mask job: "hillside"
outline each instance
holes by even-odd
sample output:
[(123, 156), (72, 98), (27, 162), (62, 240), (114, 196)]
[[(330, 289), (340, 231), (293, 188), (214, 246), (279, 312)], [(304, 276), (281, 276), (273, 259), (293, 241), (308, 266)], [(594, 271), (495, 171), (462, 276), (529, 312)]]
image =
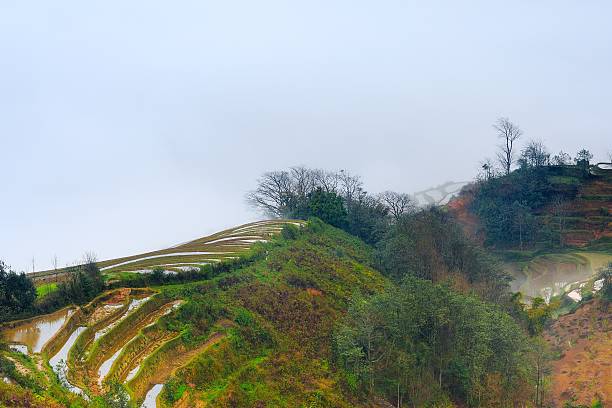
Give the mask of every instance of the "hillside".
[[(388, 407), (390, 402), (404, 406), (485, 406), (493, 401), (512, 401), (518, 405), (534, 398), (528, 330), (504, 310), (514, 309), (505, 293), (505, 278), (488, 257), (469, 243), (439, 210), (428, 210), (394, 226), (384, 255), (357, 238), (313, 218), (299, 227), (290, 221), (281, 231), (233, 259), (200, 266), (199, 272), (116, 274), (117, 280), (107, 283), (106, 290), (89, 302), (75, 303), (49, 314), (3, 324), (1, 331), (9, 345), (0, 347), (0, 405), (94, 407), (233, 407), (237, 406)], [(409, 245), (399, 251), (414, 252), (410, 258), (398, 259), (390, 268), (378, 266), (386, 275), (374, 269), (380, 258), (391, 257), (401, 243)], [(425, 246), (407, 236), (414, 225), (424, 234)], [(74, 272), (77, 280), (95, 272), (95, 265), (89, 264)], [(437, 260), (417, 274), (409, 272), (412, 264), (424, 265), (425, 258)], [(496, 391), (483, 394), (491, 384)], [(69, 280), (67, 290), (78, 284)], [(470, 267), (457, 268), (457, 261)]]
[(510, 175), (469, 185), (447, 205), (448, 210), (462, 226), (467, 235), (503, 260), (506, 269), (513, 277), (512, 290), (522, 292), (527, 299), (539, 296), (549, 300), (553, 297), (569, 292), (585, 282), (592, 286), (593, 279), (612, 259), (612, 170), (594, 165), (587, 174), (577, 166), (549, 166), (530, 170), (518, 170)]
[[(154, 268), (159, 268), (168, 273), (178, 273), (207, 264), (213, 264), (237, 258), (241, 255), (247, 253), (254, 243), (267, 241), (274, 235), (279, 233), (285, 224), (291, 224), (300, 225), (301, 221), (281, 220), (269, 220), (250, 223), (216, 233), (212, 235), (193, 240), (164, 249), (108, 260), (96, 262), (100, 269), (111, 279), (121, 273), (150, 273)], [(37, 285), (65, 281), (71, 272), (71, 268), (62, 268), (55, 270), (40, 271), (28, 274)]]
[[(580, 366), (580, 376), (596, 375), (605, 355), (608, 310), (604, 308), (596, 327), (599, 338), (582, 344), (573, 326), (581, 328), (594, 309), (588, 307), (590, 298), (599, 303), (610, 290), (610, 283), (596, 275), (612, 258), (605, 235), (585, 246), (556, 243), (553, 227), (558, 220), (546, 213), (548, 195), (559, 183), (557, 169), (539, 173), (520, 173), (469, 189), (445, 208), (411, 209), (408, 205), (396, 214), (363, 193), (357, 201), (318, 189), (292, 202), (309, 220), (277, 220), (252, 223), (157, 251), (34, 274), (39, 290), (23, 275), (16, 274), (2, 265), (3, 280), (14, 290), (6, 300), (4, 323), (0, 329), (7, 345), (0, 341), (0, 405), (17, 406), (123, 407), (274, 407), (278, 406), (341, 407), (433, 406), (438, 407), (539, 406), (549, 398), (554, 407), (572, 397), (587, 398), (582, 385), (574, 395), (566, 394), (565, 370), (582, 351), (592, 352), (594, 371)], [(602, 191), (602, 175), (582, 175), (576, 188), (558, 187), (565, 199), (584, 200), (577, 191)], [(518, 242), (515, 230), (491, 229), (491, 220), (500, 215), (499, 209), (481, 204), (488, 198), (522, 222)], [(567, 351), (567, 359), (549, 360), (542, 336), (558, 355)], [(528, 204), (508, 203), (515, 193), (534, 200)], [(587, 391), (607, 392), (603, 385), (592, 381)], [(510, 234), (507, 245), (496, 244), (501, 234)], [(26, 294), (31, 303), (21, 302), (16, 293)], [(507, 289), (523, 292), (524, 297), (512, 295)]]
[[(83, 307), (72, 307), (51, 315), (10, 324), (4, 334), (19, 349), (18, 343), (28, 346), (27, 356), (15, 350), (2, 353), (14, 363), (20, 373), (0, 384), (0, 396), (6, 405), (12, 399), (26, 406), (51, 406), (55, 403), (84, 406), (88, 403), (77, 395), (87, 390), (93, 403), (117, 383), (124, 383), (132, 401), (157, 400), (160, 406), (257, 406), (265, 401), (273, 405), (294, 406), (318, 404), (349, 407), (356, 405), (349, 393), (344, 393), (338, 374), (330, 369), (331, 352), (330, 333), (335, 320), (346, 309), (353, 292), (371, 294), (382, 289), (386, 279), (370, 267), (371, 250), (357, 239), (322, 225), (323, 231), (304, 233), (296, 240), (276, 240), (261, 247), (263, 256), (248, 266), (193, 283), (160, 286), (147, 289), (117, 289), (105, 293)], [(47, 327), (37, 336), (22, 336), (34, 327)], [(57, 381), (51, 370), (56, 371), (63, 380)]]
[(587, 302), (575, 312), (561, 317), (555, 321), (545, 335), (547, 342), (551, 345), (551, 349), (560, 358), (552, 363), (552, 385), (550, 393), (550, 401), (557, 406), (562, 406), (563, 401), (574, 400), (575, 404), (589, 405), (597, 398), (601, 400), (602, 406), (608, 406), (612, 401), (612, 364), (612, 329), (610, 325), (610, 313), (599, 299)]
[(610, 324), (611, 312), (609, 306), (597, 296), (603, 284), (601, 273), (612, 265), (612, 175), (609, 167), (593, 166), (587, 174), (576, 166), (549, 166), (482, 181), (468, 186), (447, 205), (448, 210), (472, 240), (502, 259), (505, 270), (512, 276), (511, 291), (521, 293), (520, 299), (529, 303), (544, 299), (554, 320), (546, 322), (543, 334), (551, 358), (550, 365), (544, 364), (544, 371), (550, 372), (550, 379), (544, 395), (545, 406), (556, 407), (606, 406), (610, 403), (611, 389), (610, 353), (612, 349)]
[[(518, 238), (518, 222), (512, 223), (513, 219), (508, 219), (509, 224), (495, 225), (496, 220), (487, 208), (497, 211), (504, 209), (503, 204), (508, 205), (507, 216), (521, 215), (510, 209), (515, 202), (522, 206), (519, 210), (526, 210), (525, 216), (533, 218), (534, 229), (532, 237), (524, 237), (523, 247), (528, 249), (558, 247), (584, 247), (608, 242), (612, 235), (612, 170), (595, 167), (588, 174), (576, 166), (550, 166), (529, 170), (518, 170), (509, 175), (468, 185), (447, 206), (473, 238), (493, 248), (521, 250)], [(505, 234), (516, 234), (515, 239), (506, 239), (498, 242), (495, 235), (501, 226), (506, 227)], [(528, 222), (521, 218), (526, 234)]]

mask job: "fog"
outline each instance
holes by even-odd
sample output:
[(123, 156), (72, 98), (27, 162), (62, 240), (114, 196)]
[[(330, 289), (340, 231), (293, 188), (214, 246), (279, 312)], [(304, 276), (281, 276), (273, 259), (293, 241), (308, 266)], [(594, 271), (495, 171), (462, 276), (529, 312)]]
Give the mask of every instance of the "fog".
[(523, 143), (530, 138), (542, 140), (552, 152), (590, 149), (602, 161), (611, 147), (612, 41), (610, 2), (530, 1), (501, 2), (325, 1), (293, 2), (271, 1), (208, 1), (54, 2), (9, 0), (0, 3), (0, 151), (1, 155), (0, 258), (20, 270), (49, 268), (54, 254), (62, 266), (79, 258), (84, 251), (93, 251), (102, 259), (163, 247), (262, 217), (247, 207), (243, 197), (263, 171), (296, 165), (349, 170), (362, 176), (368, 191), (394, 190), (413, 193), (449, 181), (471, 180), (483, 158), (494, 155), (498, 141), (491, 125), (500, 116), (507, 116), (524, 130)]

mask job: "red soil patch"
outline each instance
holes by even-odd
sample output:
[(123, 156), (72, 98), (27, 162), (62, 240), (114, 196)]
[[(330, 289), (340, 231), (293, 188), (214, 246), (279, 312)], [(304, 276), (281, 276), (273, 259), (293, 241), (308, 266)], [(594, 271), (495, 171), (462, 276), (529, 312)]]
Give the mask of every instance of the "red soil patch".
[(564, 403), (572, 398), (576, 398), (576, 403), (590, 405), (594, 398), (600, 398), (605, 407), (612, 402), (612, 333), (610, 325), (610, 308), (604, 308), (599, 301), (591, 301), (578, 309), (575, 313), (560, 317), (544, 335), (552, 349), (561, 353), (561, 359), (554, 361), (552, 365), (552, 387), (550, 395), (550, 401), (553, 407), (562, 407)]
[(473, 202), (474, 192), (470, 189), (466, 187), (462, 191), (459, 196), (453, 199), (448, 203), (447, 207), (450, 213), (461, 226), (468, 237), (481, 245), (484, 243), (484, 237), (482, 228), (478, 217), (469, 210), (472, 202)]
[(306, 290), (309, 295), (314, 296), (321, 296), (322, 294), (322, 292), (321, 291), (314, 288), (307, 288)]

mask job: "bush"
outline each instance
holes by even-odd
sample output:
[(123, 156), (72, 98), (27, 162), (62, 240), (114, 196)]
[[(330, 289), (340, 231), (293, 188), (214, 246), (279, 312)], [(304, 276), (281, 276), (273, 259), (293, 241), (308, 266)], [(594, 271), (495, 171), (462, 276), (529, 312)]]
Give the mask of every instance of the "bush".
[(25, 313), (31, 312), (36, 298), (36, 290), (31, 280), (23, 273), (19, 274), (9, 269), (10, 268), (0, 260), (0, 321), (6, 321), (19, 317)]
[(292, 224), (288, 224), (283, 227), (283, 228), (281, 232), (281, 235), (283, 239), (290, 240), (296, 240), (299, 234), (299, 230), (298, 227)]

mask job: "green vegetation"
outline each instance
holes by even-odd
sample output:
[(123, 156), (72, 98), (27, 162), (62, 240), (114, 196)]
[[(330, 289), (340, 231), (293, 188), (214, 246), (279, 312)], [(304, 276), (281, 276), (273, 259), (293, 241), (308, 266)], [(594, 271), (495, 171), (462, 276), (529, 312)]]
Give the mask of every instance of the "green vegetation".
[(55, 291), (59, 288), (57, 283), (46, 283), (48, 284), (43, 284), (36, 287), (37, 298), (39, 299), (44, 297), (50, 293)]
[[(332, 173), (298, 167), (265, 174), (249, 197), (253, 205), (271, 214), (308, 221), (266, 221), (240, 226), (168, 249), (101, 262), (93, 261), (55, 273), (65, 282), (34, 287), (27, 277), (2, 269), (0, 292), (9, 318), (52, 310), (69, 304), (80, 305), (38, 355), (24, 356), (0, 345), (0, 374), (8, 379), (0, 385), (0, 404), (16, 401), (27, 406), (138, 407), (155, 384), (164, 384), (157, 401), (162, 406), (247, 406), (348, 407), (381, 405), (381, 398), (395, 406), (542, 407), (547, 386), (549, 354), (543, 336), (553, 317), (578, 306), (554, 292), (549, 303), (539, 296), (530, 296), (531, 306), (526, 306), (520, 293), (508, 293), (510, 278), (495, 256), (467, 238), (460, 225), (447, 209), (433, 208), (418, 210), (406, 194), (387, 192), (374, 196), (366, 193), (359, 178), (346, 172)], [(475, 188), (472, 209), (482, 220), (487, 244), (528, 274), (530, 265), (576, 263), (587, 255), (554, 248), (564, 244), (564, 230), (580, 231), (607, 222), (609, 214), (599, 209), (586, 223), (567, 206), (594, 176), (589, 175), (588, 152), (581, 152), (576, 166), (569, 166), (562, 154), (552, 160), (560, 163), (553, 167), (543, 145), (532, 142), (522, 151), (518, 170), (511, 172), (513, 143), (522, 132), (507, 120), (500, 120), (497, 127), (507, 141), (503, 155), (504, 177), (487, 167), (487, 177)], [(612, 300), (610, 266), (602, 272), (601, 293), (585, 286), (581, 293), (585, 301), (601, 295), (604, 304)], [(72, 335), (73, 347), (65, 347), (67, 374), (57, 376), (47, 364)], [(88, 402), (61, 386), (61, 380), (83, 389), (89, 398)], [(597, 243), (604, 252), (610, 248), (605, 238)], [(591, 191), (582, 198), (607, 196)]]
[(19, 274), (9, 269), (7, 265), (0, 261), (0, 322), (19, 318), (32, 311), (33, 305), (36, 298), (36, 290), (31, 280), (23, 273)]
[(347, 315), (334, 334), (339, 361), (347, 374), (347, 383), (357, 392), (378, 392), (399, 405), (403, 403), (412, 406), (433, 406), (448, 405), (451, 399), (465, 402), (470, 406), (489, 406), (493, 403), (504, 401), (510, 406), (528, 401), (532, 393), (528, 350), (529, 339), (512, 318), (494, 306), (483, 302), (474, 297), (459, 294), (444, 286), (413, 278), (406, 278), (400, 285), (369, 298), (354, 297)]
[(497, 260), (475, 244), (468, 240), (462, 230), (448, 214), (438, 209), (433, 208), (401, 217), (397, 223), (393, 225), (378, 246), (377, 259), (380, 270), (399, 282), (406, 276), (414, 276), (436, 282), (449, 282), (458, 291), (475, 291), (481, 298), (500, 302), (506, 297), (510, 278), (501, 268)]
[(506, 176), (489, 179), (480, 183), (476, 192), (472, 205), (472, 209), (481, 220), (486, 233), (486, 241), (488, 245), (506, 248), (517, 248), (521, 249), (534, 246), (539, 243), (548, 246), (552, 246), (560, 242), (559, 234), (563, 232), (563, 227), (559, 227), (548, 220), (538, 216), (538, 210), (554, 202), (563, 203), (576, 197), (577, 190), (573, 184), (562, 184), (563, 188), (557, 188), (549, 181), (548, 174), (556, 170), (543, 167), (529, 167), (512, 172)]
[(57, 289), (50, 292), (38, 302), (37, 307), (40, 310), (49, 311), (57, 309), (70, 304), (82, 305), (90, 301), (104, 290), (104, 280), (99, 268), (93, 259), (82, 265), (76, 266), (69, 268), (70, 272), (66, 281), (57, 284)]

